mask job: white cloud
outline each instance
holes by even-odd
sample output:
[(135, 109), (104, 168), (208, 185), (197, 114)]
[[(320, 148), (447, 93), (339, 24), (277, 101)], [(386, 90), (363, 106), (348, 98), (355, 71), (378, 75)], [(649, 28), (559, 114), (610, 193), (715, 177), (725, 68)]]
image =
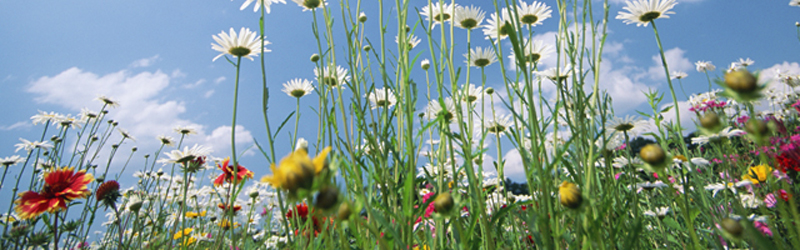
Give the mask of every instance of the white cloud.
[[(666, 51), (664, 53), (669, 68), (670, 74), (675, 71), (683, 71), (687, 73), (692, 72), (695, 67), (693, 63), (684, 57), (685, 51), (677, 47)], [(647, 72), (651, 79), (656, 80), (662, 80), (666, 81), (664, 70), (660, 54), (652, 55), (652, 60), (654, 65), (649, 68)]]
[(503, 158), (505, 160), (505, 164), (504, 175), (509, 178), (515, 181), (526, 181), (525, 167), (520, 154), (518, 150), (515, 148), (506, 152)]
[(212, 97), (215, 92), (215, 90), (211, 89), (213, 90), (208, 90), (206, 93), (205, 91), (204, 98), (207, 98), (205, 99)]
[[(215, 155), (218, 156), (224, 155), (229, 156), (231, 152), (230, 150), (231, 140), (231, 126), (219, 126), (211, 132), (211, 134), (203, 137), (203, 141), (198, 143), (211, 147)], [(247, 155), (253, 155), (255, 151), (251, 148), (246, 148), (253, 144), (253, 137), (250, 131), (246, 130), (244, 126), (240, 125), (236, 125), (236, 135), (237, 153)]]
[(29, 127), (32, 125), (26, 121), (21, 121), (7, 126), (1, 125), (0, 126), (0, 130), (8, 131), (9, 130), (17, 129), (18, 128)]
[(133, 62), (130, 65), (131, 68), (148, 67), (152, 65), (157, 61), (158, 61), (160, 56), (158, 55), (154, 55), (154, 56), (147, 58), (140, 59)]
[(187, 84), (182, 85), (182, 87), (188, 89), (192, 89), (200, 86), (207, 81), (205, 79), (201, 79), (193, 83)]
[[(108, 118), (119, 122), (119, 127), (125, 129), (132, 135), (138, 139), (136, 143), (140, 149), (146, 149), (160, 145), (155, 138), (160, 135), (174, 135), (173, 128), (178, 126), (193, 127), (198, 131), (198, 135), (192, 135), (187, 138), (187, 143), (199, 143), (213, 148), (218, 152), (228, 152), (220, 148), (230, 147), (230, 126), (221, 126), (214, 129), (210, 135), (206, 135), (205, 126), (180, 116), (188, 111), (186, 103), (166, 94), (171, 80), (170, 76), (161, 71), (134, 74), (127, 70), (123, 70), (102, 76), (73, 67), (53, 76), (45, 76), (31, 82), (27, 91), (36, 94), (34, 100), (39, 103), (55, 104), (75, 112), (85, 107), (98, 111), (102, 103), (96, 100), (97, 96), (103, 95), (119, 102), (119, 107), (110, 109)], [(252, 144), (252, 134), (242, 126), (237, 126), (237, 146), (241, 142), (243, 147)], [(227, 142), (220, 138), (227, 137)]]
[(226, 80), (226, 77), (222, 76), (220, 77), (219, 77), (216, 79), (214, 81), (215, 84), (218, 84)]

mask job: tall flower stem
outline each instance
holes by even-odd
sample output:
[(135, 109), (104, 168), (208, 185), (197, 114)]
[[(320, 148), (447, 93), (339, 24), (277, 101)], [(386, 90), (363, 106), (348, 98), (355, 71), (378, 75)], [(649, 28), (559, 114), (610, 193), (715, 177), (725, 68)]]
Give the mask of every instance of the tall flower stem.
[(293, 148), (296, 148), (298, 128), (299, 124), (300, 108), (300, 98), (296, 98), (296, 111), (294, 117), (295, 115), (295, 123), (294, 134), (293, 132), (294, 137), (292, 141)]
[[(235, 82), (234, 87), (233, 110), (231, 132), (231, 147), (232, 153), (231, 157), (232, 159), (233, 169), (237, 169), (238, 163), (235, 142), (235, 133), (238, 102), (239, 80), (241, 64), (241, 56), (237, 57), (236, 70)], [(235, 202), (235, 197), (230, 195), (229, 200), (229, 205), (227, 206), (231, 212)], [(236, 180), (239, 179), (234, 177), (231, 187), (231, 194), (237, 193), (234, 191), (236, 188)], [(229, 221), (233, 224), (233, 213), (228, 211), (227, 216), (229, 217)], [(236, 239), (234, 236), (234, 230), (230, 230), (230, 236), (235, 245)], [(188, 179), (187, 184), (188, 186)], [(263, 38), (262, 41), (263, 44)]]
[[(678, 143), (684, 155), (688, 155), (684, 141), (682, 135), (681, 123), (680, 118), (680, 110), (671, 79), (669, 73), (668, 67), (664, 53), (663, 47), (659, 37), (655, 21), (651, 21), (650, 23), (652, 26), (654, 31), (660, 54), (663, 67), (665, 71), (667, 81), (670, 89), (670, 93), (673, 100), (676, 117), (676, 124), (674, 124), (674, 131), (677, 137)], [(700, 246), (701, 246), (694, 227), (694, 220), (689, 217), (685, 218), (688, 223), (689, 234), (696, 249), (701, 249)], [(686, 203), (683, 203), (683, 211), (690, 211)], [(685, 216), (689, 214), (684, 212)]]

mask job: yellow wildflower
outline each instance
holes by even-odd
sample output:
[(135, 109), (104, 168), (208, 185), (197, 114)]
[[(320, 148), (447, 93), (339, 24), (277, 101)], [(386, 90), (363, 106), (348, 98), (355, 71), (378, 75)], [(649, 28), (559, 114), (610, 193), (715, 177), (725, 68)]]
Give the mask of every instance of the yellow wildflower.
[(193, 230), (192, 228), (186, 228), (174, 234), (173, 239), (176, 240), (184, 236), (188, 236)]
[(763, 164), (749, 168), (746, 174), (742, 175), (742, 179), (751, 181), (754, 184), (758, 184), (761, 182), (765, 182), (770, 174), (772, 173), (773, 169), (769, 165)]
[(186, 212), (186, 214), (185, 216), (189, 218), (193, 218), (202, 217), (206, 216), (207, 211), (203, 211), (198, 213), (199, 212), (193, 212), (189, 211), (191, 212)]
[(307, 151), (303, 149), (299, 149), (291, 153), (280, 161), (280, 165), (276, 168), (274, 164), (271, 165), (272, 175), (264, 176), (260, 181), (268, 183), (274, 187), (288, 190), (293, 193), (299, 188), (310, 188), (313, 183), (314, 176), (322, 171), (326, 166), (327, 155), (331, 151), (331, 147), (327, 147), (319, 154), (313, 160), (309, 158)]
[(578, 188), (576, 184), (567, 181), (563, 181), (559, 188), (560, 203), (566, 207), (573, 209), (579, 208), (582, 202), (582, 198), (580, 189)]

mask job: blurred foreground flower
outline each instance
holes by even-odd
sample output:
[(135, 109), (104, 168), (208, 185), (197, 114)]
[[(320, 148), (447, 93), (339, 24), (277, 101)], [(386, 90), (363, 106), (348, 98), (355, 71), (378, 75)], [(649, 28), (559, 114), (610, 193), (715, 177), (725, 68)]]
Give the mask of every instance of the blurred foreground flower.
[(73, 200), (88, 197), (91, 193), (86, 185), (94, 181), (93, 175), (88, 173), (84, 170), (75, 172), (73, 167), (65, 167), (43, 175), (45, 183), (40, 192), (27, 191), (20, 194), (20, 199), (15, 201), (16, 206), (15, 210), (21, 219), (31, 219), (45, 212), (53, 213), (67, 208), (67, 203)]
[(302, 188), (306, 189), (310, 188), (313, 182), (314, 175), (322, 171), (326, 164), (326, 158), (331, 149), (330, 147), (326, 147), (313, 160), (309, 158), (306, 150), (302, 149), (296, 150), (281, 160), (280, 164), (277, 168), (274, 164), (271, 166), (272, 174), (262, 177), (261, 182), (266, 182), (274, 187), (287, 190), (291, 193), (296, 192), (298, 188)]

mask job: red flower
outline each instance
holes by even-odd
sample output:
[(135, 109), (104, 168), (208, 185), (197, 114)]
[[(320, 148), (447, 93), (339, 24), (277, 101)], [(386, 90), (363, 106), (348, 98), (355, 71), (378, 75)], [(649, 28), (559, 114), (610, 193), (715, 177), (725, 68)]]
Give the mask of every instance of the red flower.
[[(227, 214), (228, 210), (228, 208), (227, 204), (219, 203), (218, 202), (218, 207), (221, 209)], [(233, 209), (234, 214), (240, 210), (241, 210), (242, 207), (239, 205), (235, 205), (234, 204)]]
[(216, 178), (214, 182), (214, 186), (218, 186), (222, 185), (226, 182), (230, 183), (233, 182), (234, 176), (236, 177), (236, 183), (247, 178), (253, 178), (254, 173), (250, 171), (242, 166), (237, 164), (237, 167), (229, 166), (229, 158), (225, 158), (222, 164), (217, 164), (218, 168), (222, 170), (223, 174)]
[(780, 189), (782, 190), (779, 190), (779, 196), (784, 200), (787, 202), (789, 202), (789, 200), (792, 196), (792, 195), (787, 193), (784, 189)]
[[(296, 210), (290, 210), (286, 215), (287, 218), (293, 218), (295, 212), (299, 216), (300, 222), (300, 227), (305, 224), (305, 222), (308, 218), (309, 212), (313, 213), (313, 210), (309, 211), (307, 204), (303, 203), (296, 205)], [(316, 217), (312, 215), (311, 218), (314, 231), (314, 236), (317, 236), (321, 232), (322, 228), (322, 224), (325, 220), (324, 216), (321, 220)], [(299, 230), (295, 230), (295, 234), (299, 234)], [(333, 223), (332, 217), (330, 222)], [(293, 221), (292, 219), (288, 221)], [(302, 233), (305, 235), (305, 232)]]
[(45, 212), (53, 213), (67, 208), (67, 203), (75, 199), (84, 198), (91, 194), (86, 185), (94, 181), (93, 174), (88, 174), (84, 169), (75, 173), (74, 168), (65, 167), (51, 172), (45, 173), (44, 178), (45, 184), (40, 192), (27, 191), (19, 194), (20, 198), (15, 201), (17, 214), (23, 219), (31, 219)]

